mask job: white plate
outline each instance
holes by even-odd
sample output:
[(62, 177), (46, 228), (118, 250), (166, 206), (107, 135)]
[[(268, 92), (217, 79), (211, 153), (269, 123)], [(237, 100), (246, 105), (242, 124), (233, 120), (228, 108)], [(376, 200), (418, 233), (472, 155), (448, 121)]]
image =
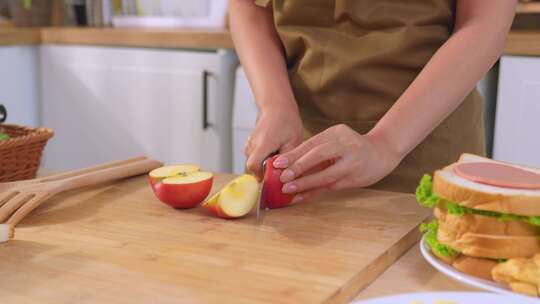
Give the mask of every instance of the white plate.
[(529, 299), (523, 300), (524, 296), (519, 298), (514, 296), (480, 292), (427, 292), (425, 293), (411, 293), (373, 299), (359, 302), (355, 302), (355, 304), (436, 304), (441, 303), (464, 304), (512, 304), (531, 303)]
[(493, 292), (506, 295), (511, 295), (515, 298), (519, 298), (526, 303), (540, 303), (540, 299), (520, 294), (514, 292), (505, 286), (495, 282), (482, 279), (463, 273), (434, 256), (425, 241), (425, 236), (423, 236), (420, 243), (420, 249), (423, 256), (427, 261), (430, 264), (435, 268), (447, 276), (466, 285)]

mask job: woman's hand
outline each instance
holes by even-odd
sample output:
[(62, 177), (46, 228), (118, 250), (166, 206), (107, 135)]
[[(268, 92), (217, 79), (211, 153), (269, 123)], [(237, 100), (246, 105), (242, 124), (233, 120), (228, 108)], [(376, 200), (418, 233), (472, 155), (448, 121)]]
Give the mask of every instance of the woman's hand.
[(303, 127), (289, 79), (283, 47), (275, 26), (272, 10), (257, 6), (253, 0), (234, 0), (229, 3), (229, 12), (230, 28), (233, 40), (243, 68), (246, 74), (260, 111), (255, 130), (251, 134), (245, 149), (245, 153), (247, 160), (246, 167), (260, 179), (262, 174), (262, 161), (270, 154), (275, 151), (286, 152), (294, 148), (303, 141)]
[(257, 176), (260, 180), (262, 177), (262, 161), (272, 153), (276, 151), (283, 153), (290, 151), (299, 145), (303, 139), (303, 125), (296, 107), (276, 108), (261, 110), (255, 128), (251, 134), (245, 146), (245, 153), (247, 161), (246, 165), (248, 170)]
[[(286, 193), (296, 193), (294, 202), (303, 201), (323, 191), (370, 186), (382, 179), (397, 167), (403, 157), (392, 151), (391, 146), (387, 144), (384, 138), (378, 138), (372, 135), (361, 135), (345, 125), (341, 124), (330, 128), (306, 141), (296, 148), (279, 156), (274, 162), (274, 166), (278, 168), (286, 168), (281, 175), (281, 180), (284, 184), (282, 191)], [(326, 162), (326, 168), (317, 171), (311, 169), (323, 166)]]

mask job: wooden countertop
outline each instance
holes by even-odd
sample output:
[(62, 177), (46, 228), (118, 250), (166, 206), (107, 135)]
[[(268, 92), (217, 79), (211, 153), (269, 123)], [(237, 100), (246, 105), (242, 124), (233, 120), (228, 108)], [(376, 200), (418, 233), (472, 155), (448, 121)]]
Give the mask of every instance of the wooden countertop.
[[(101, 28), (52, 28), (34, 29), (0, 28), (0, 45), (52, 43), (62, 44), (97, 45), (158, 48), (218, 49), (218, 48), (234, 48), (229, 31), (224, 29), (207, 30), (195, 29), (173, 30)], [(504, 54), (509, 55), (540, 56), (540, 30), (538, 31), (513, 31), (509, 34)]]
[(134, 47), (173, 48), (206, 49), (233, 48), (233, 44), (228, 31), (223, 29), (206, 30), (195, 29), (171, 30), (141, 29), (107, 28), (46, 28), (42, 30), (42, 43), (74, 44), (87, 45), (125, 46)]
[(60, 44), (93, 45), (139, 47), (158, 48), (212, 49), (227, 48), (233, 48), (233, 44), (229, 32), (224, 29), (176, 29), (172, 30), (164, 29), (130, 29), (108, 28), (45, 28), (27, 29), (6, 27), (0, 29), (0, 45), (6, 45), (51, 43)]
[(41, 29), (19, 29), (8, 27), (0, 27), (0, 45), (16, 45), (39, 44), (41, 41)]
[(523, 30), (521, 31), (512, 31), (507, 38), (507, 42), (504, 54), (507, 55), (532, 56), (540, 56), (540, 30)]

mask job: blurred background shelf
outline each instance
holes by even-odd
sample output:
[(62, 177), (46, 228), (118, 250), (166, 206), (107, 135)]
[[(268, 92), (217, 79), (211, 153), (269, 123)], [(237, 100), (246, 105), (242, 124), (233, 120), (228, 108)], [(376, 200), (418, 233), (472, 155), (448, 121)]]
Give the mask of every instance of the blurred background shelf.
[(19, 0), (0, 0), (0, 18), (5, 17), (11, 18), (16, 26), (75, 26), (106, 27), (110, 26), (121, 27), (148, 27), (167, 28), (190, 27), (205, 28), (226, 27), (226, 17), (228, 5), (227, 0), (95, 0), (51, 0), (35, 1), (30, 3)]

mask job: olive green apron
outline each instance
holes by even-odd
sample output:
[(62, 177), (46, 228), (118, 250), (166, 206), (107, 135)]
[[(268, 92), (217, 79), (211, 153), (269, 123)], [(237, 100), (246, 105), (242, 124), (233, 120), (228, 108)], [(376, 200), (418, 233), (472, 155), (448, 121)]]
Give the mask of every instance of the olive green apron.
[[(454, 1), (448, 0), (288, 0), (255, 0), (257, 4), (272, 9), (277, 32), (283, 44), (288, 66), (290, 80), (307, 134), (313, 135), (339, 123), (345, 123), (361, 134), (366, 134), (389, 109), (411, 83), (436, 51), (450, 37), (454, 20)], [(466, 98), (459, 108), (446, 119), (440, 126), (406, 157), (392, 173), (372, 188), (404, 192), (413, 192), (421, 176), (455, 161), (463, 151), (484, 155), (483, 105), (481, 97), (475, 89)], [(420, 115), (430, 109), (417, 109)]]

